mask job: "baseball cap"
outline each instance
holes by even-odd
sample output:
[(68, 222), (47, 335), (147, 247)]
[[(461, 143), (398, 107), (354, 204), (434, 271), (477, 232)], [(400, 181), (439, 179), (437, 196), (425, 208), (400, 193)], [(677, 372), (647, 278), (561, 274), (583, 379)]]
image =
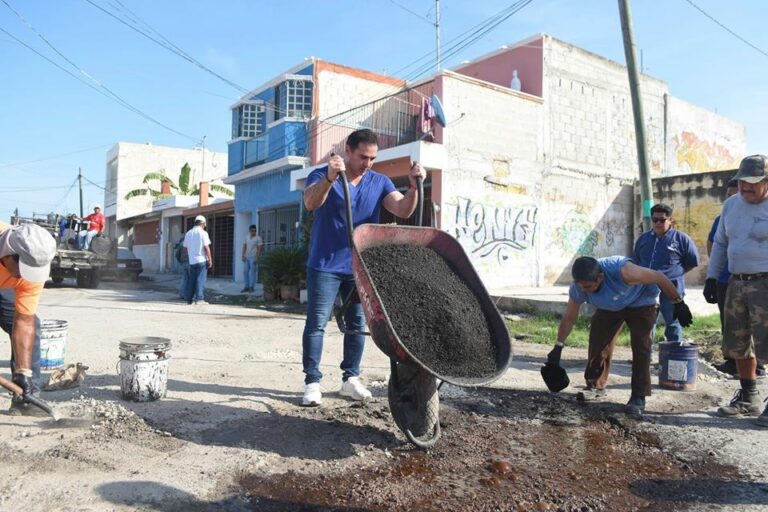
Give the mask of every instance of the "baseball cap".
[(37, 283), (47, 281), (50, 271), (50, 264), (56, 253), (56, 243), (51, 234), (42, 227), (32, 224), (25, 224), (18, 226), (13, 226), (8, 236), (7, 243), (12, 253), (19, 256), (19, 271), (22, 278), (27, 281)]
[(195, 218), (195, 222), (201, 222), (206, 223), (206, 218), (202, 215), (197, 215)]
[(766, 174), (766, 156), (758, 154), (744, 157), (740, 164), (738, 172), (734, 178), (736, 180), (741, 181), (745, 181), (749, 183), (754, 184), (768, 178), (768, 174)]

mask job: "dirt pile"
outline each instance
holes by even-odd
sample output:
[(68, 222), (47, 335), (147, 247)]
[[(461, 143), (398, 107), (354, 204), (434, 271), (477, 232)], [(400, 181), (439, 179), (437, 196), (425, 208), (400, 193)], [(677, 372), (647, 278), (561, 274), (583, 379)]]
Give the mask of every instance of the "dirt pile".
[(362, 256), (395, 330), (405, 346), (426, 366), (441, 375), (466, 378), (481, 377), (496, 371), (496, 353), (486, 318), (477, 299), (465, 283), (439, 254), (429, 248), (403, 245), (388, 245), (370, 248), (362, 252)]

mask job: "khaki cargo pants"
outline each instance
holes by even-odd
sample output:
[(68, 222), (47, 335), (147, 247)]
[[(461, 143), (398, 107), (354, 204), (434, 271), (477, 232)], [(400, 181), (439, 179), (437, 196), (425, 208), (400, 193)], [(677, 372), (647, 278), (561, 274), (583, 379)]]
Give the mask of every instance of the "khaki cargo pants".
[(729, 282), (725, 300), (724, 317), (723, 350), (725, 356), (735, 359), (744, 359), (755, 357), (762, 363), (768, 362), (768, 279), (749, 281), (736, 280), (732, 277)]

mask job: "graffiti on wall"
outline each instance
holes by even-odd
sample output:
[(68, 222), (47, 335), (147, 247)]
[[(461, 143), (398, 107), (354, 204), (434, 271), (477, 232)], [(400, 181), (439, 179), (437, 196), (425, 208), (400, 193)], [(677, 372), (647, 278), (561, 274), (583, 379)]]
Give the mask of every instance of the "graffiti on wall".
[(474, 255), (483, 258), (496, 258), (500, 263), (508, 259), (513, 252), (525, 251), (533, 248), (537, 225), (537, 207), (532, 205), (526, 206), (497, 206), (484, 204), (465, 197), (457, 197), (455, 201), (451, 206), (455, 208), (455, 218), (454, 235), (457, 240)]
[(569, 212), (565, 217), (563, 224), (554, 230), (553, 240), (562, 252), (568, 255), (575, 254), (587, 256), (594, 256), (599, 239), (598, 234), (592, 227), (591, 221), (586, 213), (582, 209), (578, 208)]
[(729, 149), (719, 144), (703, 140), (694, 133), (687, 131), (683, 131), (672, 138), (675, 145), (675, 156), (681, 172), (702, 172), (735, 168), (739, 166), (739, 158), (734, 156)]

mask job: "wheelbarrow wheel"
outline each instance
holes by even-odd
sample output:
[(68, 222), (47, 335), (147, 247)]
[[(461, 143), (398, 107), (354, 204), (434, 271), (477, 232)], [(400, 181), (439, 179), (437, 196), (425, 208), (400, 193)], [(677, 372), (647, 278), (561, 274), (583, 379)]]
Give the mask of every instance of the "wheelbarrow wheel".
[(390, 376), (388, 388), (388, 399), (391, 413), (396, 424), (410, 442), (421, 449), (429, 449), (436, 443), (441, 434), (439, 422), (439, 397), (437, 379), (428, 372), (414, 365), (403, 363), (392, 363), (392, 372)]

